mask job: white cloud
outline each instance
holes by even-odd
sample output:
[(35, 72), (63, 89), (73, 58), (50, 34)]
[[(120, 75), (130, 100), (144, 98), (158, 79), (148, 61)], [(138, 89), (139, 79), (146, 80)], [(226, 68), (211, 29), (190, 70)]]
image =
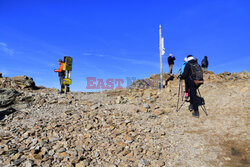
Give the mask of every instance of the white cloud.
[(99, 57), (105, 57), (103, 56), (105, 55), (101, 54), (96, 55)]
[(0, 51), (5, 52), (3, 53), (10, 55), (11, 57), (14, 53), (14, 50), (7, 47), (9, 46), (5, 43), (4, 42), (0, 42)]
[(4, 69), (0, 69), (0, 73), (2, 73), (3, 77), (4, 77), (10, 74), (8, 70)]
[(140, 65), (144, 65), (153, 67), (157, 68), (159, 67), (159, 63), (155, 62), (142, 60), (138, 60), (127, 58), (117, 57), (111, 56), (107, 56), (103, 54), (95, 54), (86, 52), (82, 54), (85, 56), (89, 56), (100, 57), (104, 57), (110, 59), (121, 61), (126, 62), (132, 64)]
[(94, 54), (88, 53), (83, 53), (84, 56), (90, 56)]
[(102, 54), (96, 54), (85, 52), (86, 53), (81, 53), (85, 56), (93, 56), (100, 57), (104, 57), (104, 55)]
[(140, 60), (131, 59), (119, 57), (110, 57), (115, 60), (127, 62), (131, 64), (142, 65), (151, 66), (157, 68), (158, 68), (159, 64), (158, 66), (158, 63), (150, 61)]
[(2, 42), (0, 42), (0, 46), (7, 47), (7, 44)]

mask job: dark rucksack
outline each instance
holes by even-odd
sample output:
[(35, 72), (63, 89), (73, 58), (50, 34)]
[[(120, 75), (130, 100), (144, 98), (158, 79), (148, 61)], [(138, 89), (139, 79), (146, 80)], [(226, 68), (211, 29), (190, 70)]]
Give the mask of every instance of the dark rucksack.
[(207, 67), (207, 63), (208, 64), (206, 59), (203, 59), (201, 63), (202, 67)]
[(191, 73), (191, 78), (194, 82), (196, 86), (199, 86), (204, 83), (203, 76), (203, 72), (201, 67), (197, 62), (195, 63), (190, 63), (192, 74)]

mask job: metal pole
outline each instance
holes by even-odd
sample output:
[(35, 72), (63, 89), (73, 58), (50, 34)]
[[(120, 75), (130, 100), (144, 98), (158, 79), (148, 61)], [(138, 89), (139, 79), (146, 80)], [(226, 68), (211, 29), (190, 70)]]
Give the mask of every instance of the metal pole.
[(163, 77), (162, 62), (162, 48), (163, 50), (162, 45), (162, 36), (161, 29), (161, 25), (159, 25), (159, 41), (160, 49), (159, 47), (160, 51), (160, 87), (162, 90), (163, 86)]

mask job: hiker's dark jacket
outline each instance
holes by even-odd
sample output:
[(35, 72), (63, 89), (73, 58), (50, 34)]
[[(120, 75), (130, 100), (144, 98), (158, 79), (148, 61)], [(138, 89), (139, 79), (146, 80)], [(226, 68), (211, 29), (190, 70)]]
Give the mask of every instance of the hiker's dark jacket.
[(182, 79), (189, 79), (187, 80), (192, 81), (191, 74), (192, 76), (191, 64), (196, 63), (197, 63), (194, 59), (192, 60), (190, 60), (186, 65), (184, 69), (184, 71), (182, 75), (181, 76)]
[(187, 84), (187, 88), (190, 89), (190, 104), (194, 105), (193, 106), (194, 111), (197, 112), (198, 112), (198, 99), (196, 89), (197, 91), (197, 87), (194, 82), (192, 78), (191, 77), (192, 73), (191, 64), (197, 63), (194, 59), (192, 60), (190, 60), (186, 65), (184, 69), (184, 71), (182, 75), (181, 74), (181, 79), (185, 79), (185, 84)]
[(169, 56), (168, 59), (168, 63), (169, 65), (174, 64), (175, 57), (171, 56)]
[(206, 57), (202, 60), (201, 65), (201, 66), (207, 68), (208, 66), (208, 61)]

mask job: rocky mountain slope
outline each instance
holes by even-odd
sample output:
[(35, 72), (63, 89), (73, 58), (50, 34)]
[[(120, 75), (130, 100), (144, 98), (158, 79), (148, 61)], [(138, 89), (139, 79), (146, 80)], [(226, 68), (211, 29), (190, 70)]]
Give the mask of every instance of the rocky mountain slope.
[[(249, 140), (250, 82), (250, 76), (249, 72), (233, 73), (224, 73), (216, 75), (212, 72), (206, 72), (205, 77), (206, 83), (200, 87), (200, 91), (205, 100), (208, 116), (206, 116), (200, 107), (200, 119), (194, 118), (188, 110), (188, 103), (184, 102), (182, 108), (176, 113), (177, 96), (179, 81), (175, 76), (169, 80), (163, 90), (155, 89), (151, 87), (138, 90), (136, 84), (129, 89), (112, 90), (93, 93), (74, 92), (67, 94), (58, 94), (57, 90), (39, 87), (35, 86), (32, 79), (27, 77), (7, 78), (0, 78), (0, 166), (74, 166), (78, 167), (89, 166), (102, 166), (106, 167), (125, 166), (150, 166), (154, 167), (161, 166), (202, 166), (206, 167), (215, 166), (250, 166)], [(155, 79), (153, 75), (150, 79)]]

